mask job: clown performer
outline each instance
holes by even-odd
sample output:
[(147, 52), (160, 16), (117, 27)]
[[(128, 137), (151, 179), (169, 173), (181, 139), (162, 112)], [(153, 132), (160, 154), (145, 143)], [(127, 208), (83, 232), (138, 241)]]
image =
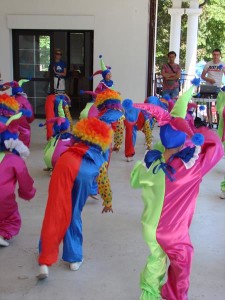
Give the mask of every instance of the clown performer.
[(60, 243), (63, 239), (63, 260), (69, 263), (70, 269), (74, 271), (78, 270), (83, 261), (82, 244), (83, 239), (82, 232), (82, 222), (81, 215), (83, 208), (90, 193), (93, 181), (97, 178), (100, 193), (103, 200), (103, 208), (102, 213), (113, 212), (112, 207), (112, 194), (109, 181), (107, 174), (107, 164), (101, 154), (108, 149), (111, 143), (112, 137), (112, 131), (108, 125), (101, 121), (95, 118), (79, 120), (74, 127), (74, 132), (77, 142), (60, 156), (53, 171), (49, 187), (49, 195), (41, 232), (39, 261), (40, 269), (39, 280), (48, 277), (48, 267), (57, 261)]
[(103, 78), (99, 83), (94, 92), (92, 91), (87, 91), (81, 90), (80, 93), (81, 95), (86, 94), (88, 94), (92, 96), (92, 98), (91, 102), (87, 103), (84, 109), (81, 111), (79, 119), (95, 116), (97, 116), (97, 112), (95, 106), (93, 105), (98, 93), (99, 93), (107, 89), (110, 89), (114, 90), (114, 84), (112, 80), (111, 79), (112, 75), (111, 72), (111, 67), (105, 65), (105, 64), (102, 58), (102, 55), (99, 55), (101, 69), (96, 71), (90, 78), (91, 80), (95, 76), (101, 74)]
[[(140, 287), (142, 291), (141, 300), (165, 299), (188, 300), (189, 281), (193, 252), (193, 248), (189, 234), (189, 230), (196, 204), (200, 184), (204, 175), (210, 171), (223, 156), (223, 148), (219, 138), (213, 131), (208, 128), (203, 126), (197, 129), (193, 132), (185, 119), (187, 108), (187, 103), (191, 98), (193, 90), (193, 85), (184, 94), (180, 96), (170, 113), (157, 106), (150, 104), (149, 110), (156, 119), (160, 126), (160, 137), (162, 145), (161, 150), (151, 150), (146, 153), (143, 161), (138, 161), (133, 168), (131, 175), (131, 184), (133, 188), (142, 188), (142, 197), (144, 204), (144, 209), (141, 221), (142, 221), (143, 237), (150, 249), (151, 254), (147, 257), (147, 263), (141, 274), (140, 283)], [(187, 136), (192, 139), (192, 147), (183, 147)], [(167, 274), (167, 280), (164, 284), (164, 278), (167, 267), (167, 257), (169, 260), (169, 266)], [(196, 83), (195, 79), (192, 83)]]
[(92, 96), (92, 100), (86, 104), (85, 108), (81, 111), (79, 118), (80, 120), (86, 118), (97, 117), (98, 115), (98, 110), (94, 104), (94, 102), (97, 96), (97, 93), (90, 91), (88, 91), (80, 90), (80, 95), (87, 94), (91, 95)]
[(135, 154), (135, 148), (137, 132), (137, 126), (136, 124), (140, 113), (140, 109), (134, 107), (133, 105), (133, 101), (130, 99), (126, 99), (122, 102), (122, 106), (124, 110), (124, 115), (125, 117), (124, 121), (125, 131), (125, 155), (127, 162), (133, 161), (132, 160), (132, 158)]
[(16, 184), (18, 184), (18, 193), (19, 197), (25, 200), (30, 200), (34, 197), (36, 190), (33, 186), (33, 180), (29, 174), (24, 160), (29, 154), (29, 150), (18, 138), (18, 126), (22, 112), (18, 113), (19, 109), (19, 105), (15, 98), (4, 94), (0, 96), (0, 175), (0, 188), (1, 192), (0, 199), (0, 246), (9, 246), (8, 240), (19, 233), (21, 226), (21, 217), (19, 212), (15, 194)]
[(112, 150), (118, 152), (120, 149), (123, 142), (124, 123), (124, 119), (125, 119), (121, 102), (122, 102), (122, 99), (119, 93), (110, 89), (106, 89), (98, 94), (94, 103), (98, 110), (98, 119), (102, 121), (103, 121), (111, 126), (114, 132), (114, 145)]
[[(169, 94), (165, 94), (163, 97), (160, 97), (160, 101), (164, 106), (164, 107), (160, 105), (163, 108), (169, 111), (169, 113), (172, 109), (176, 101), (171, 98)], [(154, 104), (153, 102), (152, 104)]]
[(169, 102), (173, 101), (170, 99), (169, 95), (165, 95), (165, 97), (158, 98), (157, 96), (151, 96), (146, 98), (144, 102), (145, 103), (154, 104), (159, 106), (166, 110), (169, 110)]
[(30, 147), (31, 135), (31, 128), (30, 124), (34, 121), (34, 114), (32, 106), (27, 97), (27, 96), (22, 87), (23, 83), (28, 82), (29, 82), (29, 80), (23, 79), (18, 82), (16, 81), (9, 82), (5, 84), (7, 85), (9, 84), (12, 89), (12, 94), (18, 102), (20, 107), (20, 111), (24, 111), (23, 115), (20, 119), (20, 123), (18, 128), (19, 134), (19, 138), (28, 148)]
[[(221, 88), (221, 89), (217, 96), (216, 103), (216, 109), (219, 116), (218, 130), (218, 134), (220, 137), (224, 147), (225, 147), (225, 108), (225, 86)], [(224, 179), (220, 184), (220, 188), (221, 190), (220, 197), (221, 199), (225, 199), (225, 176)]]
[[(98, 113), (97, 118), (111, 126), (114, 132), (114, 146), (110, 146), (110, 147), (104, 154), (105, 161), (109, 164), (112, 151), (118, 152), (120, 149), (123, 142), (124, 124), (124, 119), (125, 119), (121, 103), (122, 99), (119, 93), (110, 89), (106, 89), (98, 94), (94, 103), (94, 107), (97, 108)], [(94, 181), (92, 186), (92, 190), (89, 196), (94, 199), (98, 200), (98, 186), (96, 181)]]
[[(45, 104), (45, 108), (46, 120), (52, 119), (56, 117), (58, 117), (58, 99), (62, 100), (63, 102), (62, 106), (66, 117), (69, 120), (70, 124), (70, 130), (72, 131), (73, 122), (72, 119), (69, 108), (71, 104), (71, 101), (68, 95), (66, 94), (51, 94), (47, 96)], [(53, 136), (54, 132), (53, 127), (53, 123), (49, 122), (47, 122), (46, 129), (46, 139), (48, 140)]]
[(142, 131), (145, 135), (146, 143), (148, 151), (151, 149), (152, 139), (152, 132), (154, 127), (155, 121), (151, 115), (146, 109), (149, 103), (157, 105), (167, 110), (168, 108), (168, 104), (161, 101), (157, 96), (151, 96), (146, 99), (144, 104), (136, 103), (133, 104), (133, 101), (129, 99), (125, 99), (122, 104), (125, 114), (125, 122), (124, 120), (125, 128), (125, 155), (127, 162), (132, 161), (132, 158), (135, 154), (135, 146), (136, 140), (137, 130)]
[(102, 55), (99, 55), (100, 61), (101, 70), (96, 71), (92, 76), (92, 77), (98, 74), (101, 74), (103, 78), (99, 83), (95, 90), (95, 94), (96, 92), (97, 94), (107, 89), (113, 89), (114, 91), (114, 84), (112, 80), (111, 81), (112, 76), (111, 71), (111, 67), (105, 65), (105, 64), (102, 58)]
[(154, 128), (155, 122), (155, 120), (146, 108), (149, 106), (141, 103), (134, 103), (133, 107), (140, 109), (140, 111), (136, 125), (137, 125), (137, 130), (143, 132), (145, 136), (145, 142), (147, 150), (150, 150), (152, 146), (152, 132)]
[(44, 149), (44, 161), (46, 165), (48, 170), (52, 170), (53, 169), (55, 165), (57, 160), (61, 154), (71, 146), (73, 145), (75, 141), (75, 137), (72, 133), (68, 132), (70, 126), (70, 122), (69, 121), (65, 116), (65, 114), (62, 105), (62, 100), (58, 97), (55, 101), (55, 105), (58, 105), (58, 117), (56, 117), (52, 119), (48, 119), (45, 124), (39, 124), (39, 127), (42, 127), (50, 122), (54, 124), (53, 127), (54, 133), (47, 143)]

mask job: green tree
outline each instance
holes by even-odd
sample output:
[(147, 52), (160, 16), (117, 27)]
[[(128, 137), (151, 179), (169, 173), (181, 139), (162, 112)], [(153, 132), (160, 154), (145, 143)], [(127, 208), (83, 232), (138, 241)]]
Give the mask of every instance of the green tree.
[(168, 52), (169, 47), (170, 31), (170, 16), (168, 13), (168, 8), (172, 6), (172, 4), (171, 0), (167, 0), (163, 1), (164, 0), (159, 0), (158, 4), (157, 25), (156, 49), (156, 72), (159, 72), (162, 65), (165, 61), (166, 59), (166, 55)]
[[(160, 71), (162, 64), (167, 62), (167, 54), (169, 50), (170, 30), (170, 16), (168, 12), (168, 9), (172, 7), (172, 1), (170, 0), (159, 0), (158, 5), (157, 24), (157, 28), (156, 51), (156, 71)], [(180, 59), (180, 63), (182, 69), (185, 65), (186, 47), (187, 22), (187, 16), (183, 14), (181, 22), (181, 38)], [(184, 8), (189, 6), (187, 3), (184, 3), (182, 7)]]
[[(209, 61), (212, 57), (212, 51), (215, 47), (221, 49), (221, 53), (225, 55), (225, 20), (224, 16), (225, 6), (225, 0), (207, 0), (206, 4), (202, 8), (203, 11), (199, 18), (198, 44), (197, 57), (198, 61), (203, 60)], [(159, 0), (158, 5), (158, 14), (156, 48), (156, 70), (159, 71), (163, 63), (167, 61), (167, 54), (169, 50), (170, 28), (170, 16), (167, 9), (172, 7), (172, 0)], [(182, 15), (181, 37), (180, 60), (181, 69), (185, 67), (186, 47), (187, 23), (187, 15)], [(183, 8), (189, 8), (189, 2), (183, 2), (182, 5)]]
[(206, 4), (202, 7), (203, 11), (199, 18), (198, 46), (198, 60), (203, 60), (209, 61), (212, 57), (212, 50), (216, 48), (221, 49), (221, 53), (225, 55), (225, 20), (224, 16), (225, 6), (225, 0), (208, 0)]
[(39, 39), (39, 53), (40, 57), (39, 57), (41, 69), (40, 71), (48, 71), (48, 69), (50, 58), (50, 37), (48, 36), (40, 36)]

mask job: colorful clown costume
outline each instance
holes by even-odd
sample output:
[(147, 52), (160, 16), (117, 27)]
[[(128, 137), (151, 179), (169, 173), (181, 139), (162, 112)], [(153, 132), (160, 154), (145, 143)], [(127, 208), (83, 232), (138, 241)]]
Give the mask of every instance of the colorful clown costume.
[(33, 108), (32, 107), (29, 101), (25, 96), (20, 94), (15, 96), (15, 99), (19, 102), (20, 108), (21, 109), (28, 110), (26, 111), (30, 112), (30, 116), (23, 116), (20, 122), (19, 129), (18, 127), (19, 133), (19, 139), (28, 147), (30, 147), (31, 135), (31, 128), (30, 124), (33, 122), (34, 118)]
[(18, 127), (22, 113), (18, 113), (19, 105), (15, 98), (4, 94), (0, 96), (0, 175), (0, 188), (1, 192), (0, 199), (0, 245), (4, 246), (8, 246), (8, 242), (4, 241), (9, 239), (18, 234), (21, 227), (21, 219), (18, 208), (15, 191), (18, 182), (18, 195), (25, 200), (30, 200), (34, 197), (36, 190), (33, 186), (33, 180), (29, 174), (25, 163), (22, 157), (25, 158), (29, 155), (29, 150), (18, 138)]
[(107, 124), (111, 125), (112, 128), (114, 132), (114, 143), (113, 150), (118, 151), (119, 151), (123, 142), (124, 124), (124, 119), (125, 119), (121, 103), (122, 99), (119, 93), (110, 89), (107, 89), (102, 92), (98, 94), (94, 103), (94, 104), (97, 108), (99, 112), (98, 115), (98, 119), (106, 123)]
[(112, 211), (112, 194), (109, 181), (107, 174), (107, 165), (101, 153), (108, 148), (111, 141), (112, 133), (111, 129), (104, 123), (96, 119), (85, 119), (78, 122), (75, 126), (74, 134), (78, 138), (77, 142), (60, 156), (53, 171), (49, 187), (49, 195), (41, 232), (39, 263), (41, 265), (50, 266), (57, 261), (59, 249), (59, 245), (63, 239), (63, 252), (62, 259), (70, 263), (82, 262), (83, 258), (82, 244), (83, 238), (81, 213), (92, 188), (93, 181), (97, 179), (100, 193), (103, 200), (103, 212)]
[[(150, 254), (148, 258), (147, 263), (141, 275), (140, 285), (142, 292), (140, 300), (155, 300), (160, 298), (174, 300), (188, 300), (188, 295), (189, 281), (193, 252), (193, 247), (189, 235), (189, 230), (194, 212), (200, 184), (204, 175), (212, 169), (223, 156), (223, 148), (219, 138), (214, 132), (205, 127), (191, 128), (186, 118), (188, 102), (192, 96), (194, 85), (198, 84), (199, 80), (197, 79), (192, 81), (193, 85), (184, 94), (180, 96), (170, 113), (155, 105), (149, 104), (149, 112), (155, 117), (160, 127), (160, 140), (164, 148), (149, 151), (145, 154), (144, 161), (137, 162), (131, 174), (131, 185), (135, 188), (142, 188), (142, 198), (144, 202), (144, 210), (141, 218), (143, 231), (143, 236), (150, 250)], [(167, 274), (167, 280), (164, 284), (164, 277), (166, 273), (167, 265), (167, 258), (169, 258), (169, 266)], [(186, 140), (188, 136), (188, 144), (192, 146), (186, 146)]]
[(219, 115), (218, 132), (219, 135), (224, 145), (225, 145), (225, 128), (224, 124), (225, 110), (225, 87), (224, 90), (222, 90), (218, 93), (216, 101), (216, 109)]
[[(58, 116), (58, 105), (54, 105), (58, 103), (55, 103), (61, 100), (63, 101), (63, 109), (65, 113), (66, 118), (69, 120), (70, 124), (70, 128), (72, 131), (72, 118), (69, 110), (70, 102), (70, 97), (65, 94), (52, 94), (46, 97), (45, 108), (46, 120), (48, 120)], [(48, 123), (46, 127), (47, 131), (46, 132), (46, 139), (48, 140), (52, 137), (54, 133), (53, 129), (53, 125), (52, 123)]]
[(107, 89), (111, 89), (114, 90), (114, 84), (112, 80), (111, 79), (111, 68), (108, 66), (106, 66), (103, 60), (102, 55), (99, 55), (100, 61), (101, 70), (96, 71), (92, 76), (92, 77), (98, 74), (101, 74), (103, 78), (99, 83), (95, 90), (96, 95), (97, 94)]
[(54, 124), (53, 127), (53, 135), (48, 141), (44, 149), (44, 161), (47, 167), (47, 171), (53, 169), (55, 165), (57, 160), (61, 154), (71, 146), (75, 143), (75, 138), (73, 134), (69, 132), (70, 123), (68, 119), (65, 117), (65, 113), (63, 107), (63, 102), (61, 99), (57, 97), (55, 101), (55, 108), (57, 108), (57, 115), (59, 116), (51, 119), (48, 119), (45, 124), (39, 124), (40, 128), (41, 127), (45, 125), (47, 126), (49, 122), (50, 123)]
[[(125, 119), (121, 103), (122, 99), (119, 93), (110, 89), (106, 89), (98, 94), (95, 93), (96, 99), (93, 105), (97, 110), (97, 118), (107, 124), (110, 125), (113, 130), (114, 134), (114, 146), (110, 146), (110, 148), (104, 154), (105, 160), (109, 163), (112, 151), (119, 151), (123, 142), (124, 124), (124, 119)], [(98, 186), (96, 181), (93, 182), (92, 190), (90, 195), (96, 196), (98, 193)]]
[(58, 159), (63, 152), (64, 152), (75, 143), (75, 140), (74, 135), (68, 132), (63, 132), (65, 133), (60, 133), (51, 138), (46, 145), (44, 149), (44, 161), (48, 169), (53, 169)]
[(102, 58), (102, 55), (99, 55), (101, 69), (96, 71), (91, 77), (91, 79), (95, 76), (101, 74), (103, 78), (99, 83), (95, 89), (93, 93), (93, 91), (85, 91), (81, 90), (80, 92), (81, 96), (83, 94), (88, 94), (92, 96), (92, 101), (89, 103), (87, 103), (85, 108), (81, 111), (79, 119), (81, 119), (91, 117), (97, 117), (98, 113), (98, 112), (94, 103), (98, 93), (99, 94), (107, 89), (111, 89), (114, 90), (114, 85), (112, 80), (111, 79), (111, 68), (108, 66), (106, 66)]
[(152, 139), (152, 132), (154, 128), (155, 122), (155, 120), (149, 112), (148, 109), (148, 104), (146, 103), (135, 103), (134, 102), (133, 107), (140, 110), (137, 121), (136, 122), (137, 129), (138, 131), (142, 131), (145, 135), (145, 142), (148, 150), (151, 149)]
[[(141, 300), (160, 299), (161, 295), (165, 299), (188, 300), (188, 295), (189, 280), (193, 251), (193, 247), (191, 243), (188, 231), (194, 212), (200, 184), (204, 175), (212, 169), (215, 165), (223, 156), (223, 149), (218, 137), (215, 133), (206, 128), (202, 127), (198, 131), (204, 134), (205, 141), (200, 153), (198, 148), (187, 148), (176, 154), (170, 162), (164, 160), (163, 153), (156, 150), (147, 152), (145, 159), (148, 155), (152, 160), (147, 168), (146, 164), (140, 161), (136, 163), (131, 175), (131, 185), (135, 188), (142, 188), (142, 197), (144, 204), (144, 210), (141, 219), (144, 239), (149, 247), (151, 253), (148, 258), (147, 263), (141, 275), (141, 279), (140, 286), (142, 290)], [(164, 284), (164, 277), (166, 270), (167, 256), (171, 262), (168, 271), (168, 281)], [(170, 181), (170, 177), (166, 176), (167, 173), (174, 177), (174, 181)], [(187, 163), (195, 164), (189, 169), (187, 169)], [(191, 162), (194, 156), (198, 156), (196, 161)], [(175, 170), (175, 175), (170, 174), (170, 170)]]
[[(216, 101), (216, 109), (218, 114), (219, 114), (218, 133), (218, 134), (220, 137), (224, 147), (225, 147), (225, 108), (225, 88), (223, 87), (218, 94)], [(220, 197), (221, 199), (225, 199), (225, 176), (222, 182), (221, 180), (220, 186), (221, 192)]]
[(127, 162), (131, 160), (129, 159), (135, 155), (135, 148), (137, 132), (137, 122), (140, 112), (140, 110), (134, 107), (133, 106), (133, 101), (129, 99), (125, 99), (122, 103), (122, 104), (124, 111), (125, 121), (124, 119), (125, 133), (125, 157), (127, 158)]
[[(39, 260), (39, 264), (44, 264), (49, 266), (56, 262), (58, 255), (58, 246), (62, 239), (64, 240), (63, 259), (68, 262), (79, 262), (83, 259), (82, 246), (82, 225), (81, 214), (87, 198), (89, 196), (93, 181), (99, 174), (99, 170), (104, 163), (104, 159), (98, 150), (80, 143), (73, 146), (69, 149), (61, 156), (56, 165), (51, 178), (49, 189), (49, 196), (41, 234), (41, 250)], [(107, 182), (105, 180), (103, 188), (101, 180), (97, 180), (100, 185), (99, 189), (104, 201), (104, 205), (111, 206), (111, 192)], [(103, 167), (100, 172), (103, 177), (104, 167)], [(106, 191), (105, 194), (100, 191)]]
[(16, 201), (16, 197), (15, 192), (17, 181), (18, 183), (18, 193), (19, 197), (25, 200), (31, 200), (34, 196), (36, 191), (33, 185), (34, 181), (29, 174), (26, 166), (24, 160), (17, 155), (13, 153), (7, 152), (0, 152), (0, 190), (2, 191), (0, 197), (0, 235), (6, 239), (10, 239), (14, 236), (18, 234), (21, 227), (21, 217), (18, 209), (18, 205)]
[(12, 90), (12, 94), (18, 102), (20, 107), (20, 111), (24, 111), (24, 115), (20, 118), (20, 123), (18, 128), (19, 134), (19, 138), (28, 148), (30, 147), (31, 133), (31, 129), (30, 125), (34, 120), (34, 115), (33, 108), (27, 97), (26, 93), (24, 93), (22, 86), (24, 82), (28, 82), (29, 80), (28, 80), (23, 79), (18, 82), (16, 81), (13, 81), (6, 84), (11, 86)]

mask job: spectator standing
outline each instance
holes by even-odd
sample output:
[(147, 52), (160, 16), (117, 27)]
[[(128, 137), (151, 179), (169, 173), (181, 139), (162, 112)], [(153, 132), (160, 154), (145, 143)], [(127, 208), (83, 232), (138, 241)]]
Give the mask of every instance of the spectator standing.
[(65, 78), (67, 74), (67, 72), (66, 63), (61, 59), (62, 57), (62, 52), (60, 49), (56, 49), (54, 55), (54, 62), (50, 64), (49, 68), (50, 76), (53, 76), (54, 78), (54, 93), (65, 93)]
[(205, 64), (203, 71), (201, 75), (201, 78), (205, 81), (207, 85), (213, 85), (219, 87), (221, 87), (223, 74), (225, 74), (225, 62), (221, 61), (221, 53), (220, 49), (214, 49), (212, 53), (212, 61), (209, 62)]
[(179, 94), (179, 80), (181, 76), (181, 69), (179, 65), (175, 63), (176, 55), (175, 51), (171, 51), (167, 54), (168, 58), (168, 63), (164, 64), (162, 67), (161, 74), (163, 78), (162, 96), (166, 95), (167, 94), (172, 98), (177, 98)]

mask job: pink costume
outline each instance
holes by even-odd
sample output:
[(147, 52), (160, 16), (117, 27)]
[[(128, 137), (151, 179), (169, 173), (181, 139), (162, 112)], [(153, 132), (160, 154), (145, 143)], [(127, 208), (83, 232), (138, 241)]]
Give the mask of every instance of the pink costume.
[(19, 133), (19, 138), (28, 148), (30, 145), (31, 132), (30, 123), (32, 123), (34, 119), (34, 116), (33, 109), (28, 99), (24, 96), (20, 94), (19, 94), (15, 96), (15, 99), (19, 102), (20, 108), (20, 110), (23, 109), (30, 111), (30, 117), (24, 116), (21, 117), (20, 122), (18, 129)]
[(29, 148), (30, 144), (30, 140), (31, 132), (30, 123), (32, 123), (34, 119), (34, 114), (33, 109), (31, 104), (27, 98), (27, 96), (24, 92), (22, 87), (23, 83), (28, 81), (30, 80), (28, 80), (23, 79), (18, 82), (17, 81), (13, 81), (5, 83), (6, 86), (10, 86), (12, 89), (12, 94), (16, 100), (19, 104), (19, 109), (23, 114), (23, 115), (20, 119), (19, 126), (18, 124), (18, 129), (19, 139)]
[(18, 234), (21, 227), (21, 218), (19, 213), (18, 206), (16, 199), (15, 190), (17, 182), (19, 186), (18, 191), (19, 197), (25, 200), (29, 200), (33, 198), (35, 194), (36, 190), (33, 186), (33, 180), (30, 176), (27, 169), (25, 163), (22, 158), (15, 154), (11, 153), (6, 153), (0, 152), (0, 192), (1, 190), (0, 197), (0, 236), (2, 236), (6, 239), (10, 239), (14, 236)]
[(20, 108), (17, 100), (13, 97), (8, 96), (6, 93), (0, 96), (0, 175), (0, 246), (9, 246), (4, 240), (9, 239), (18, 234), (21, 226), (21, 218), (18, 210), (18, 206), (16, 200), (15, 190), (18, 182), (18, 196), (26, 200), (29, 200), (33, 198), (36, 191), (33, 185), (33, 180), (29, 174), (25, 163), (22, 158), (26, 158), (29, 154), (29, 149), (18, 138), (18, 128), (22, 114), (18, 112)]
[(101, 70), (96, 71), (92, 76), (92, 77), (96, 75), (101, 74), (103, 78), (99, 83), (95, 90), (95, 93), (98, 94), (102, 92), (107, 89), (113, 89), (114, 91), (114, 85), (112, 80), (107, 78), (106, 77), (107, 74), (111, 73), (111, 67), (105, 65), (105, 64), (102, 58), (102, 55), (99, 55), (100, 60)]
[(94, 103), (98, 94), (108, 89), (114, 90), (114, 85), (113, 81), (109, 78), (106, 79), (106, 75), (112, 72), (110, 72), (111, 67), (105, 65), (105, 64), (102, 58), (102, 55), (99, 55), (100, 60), (101, 70), (96, 71), (92, 76), (91, 78), (96, 75), (101, 74), (103, 78), (99, 83), (94, 92), (92, 91), (85, 91), (81, 90), (80, 93), (81, 94), (88, 94), (92, 95), (92, 101), (86, 104), (86, 107), (81, 111), (79, 119), (81, 119), (93, 117), (98, 117), (98, 111), (95, 106)]
[(110, 80), (109, 83), (105, 80), (101, 80), (95, 90), (96, 95), (97, 94), (109, 88), (112, 89), (114, 89), (113, 85), (113, 81)]
[(168, 278), (167, 282), (162, 288), (161, 294), (164, 299), (177, 299), (184, 300), (188, 299), (187, 294), (189, 285), (189, 281), (193, 252), (193, 248), (188, 231), (190, 226), (195, 209), (197, 197), (199, 192), (199, 187), (203, 177), (206, 173), (210, 171), (223, 156), (223, 149), (218, 137), (215, 133), (204, 127), (197, 130), (205, 136), (205, 142), (199, 155), (199, 157), (192, 168), (187, 170), (182, 160), (178, 158), (174, 159), (170, 165), (176, 170), (175, 178), (175, 182), (171, 182), (166, 176), (165, 189), (165, 196), (163, 204), (162, 211), (159, 221), (156, 233), (156, 238), (159, 244), (167, 255), (170, 261), (170, 266), (168, 272)]

